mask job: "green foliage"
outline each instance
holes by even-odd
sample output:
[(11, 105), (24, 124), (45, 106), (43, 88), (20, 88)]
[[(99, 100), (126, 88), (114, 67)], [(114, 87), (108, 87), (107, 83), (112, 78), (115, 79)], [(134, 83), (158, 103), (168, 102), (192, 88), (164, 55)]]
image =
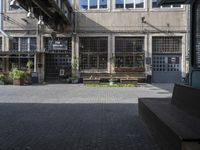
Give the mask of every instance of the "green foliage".
[(27, 67), (27, 69), (28, 73), (31, 73), (33, 66), (33, 62), (30, 60), (29, 60), (26, 65)]
[(13, 80), (17, 80), (24, 79), (26, 75), (25, 72), (16, 68), (15, 68), (14, 69), (13, 68), (9, 74), (10, 76)]
[(2, 73), (0, 73), (0, 81), (4, 81), (5, 77), (6, 76)]
[(113, 85), (107, 84), (85, 84), (86, 86), (91, 87), (136, 87), (136, 85), (134, 84), (111, 84)]

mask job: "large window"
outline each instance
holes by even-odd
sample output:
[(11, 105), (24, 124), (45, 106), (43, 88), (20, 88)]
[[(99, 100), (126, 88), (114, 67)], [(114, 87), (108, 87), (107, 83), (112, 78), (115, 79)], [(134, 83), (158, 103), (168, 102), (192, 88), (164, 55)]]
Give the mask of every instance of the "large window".
[(152, 40), (152, 48), (154, 53), (181, 53), (182, 49), (182, 37), (153, 37)]
[(144, 37), (116, 37), (115, 40), (115, 71), (143, 71), (144, 69)]
[(106, 9), (108, 4), (107, 5), (107, 0), (80, 0), (80, 9), (82, 10), (86, 10), (101, 9)]
[(194, 51), (192, 53), (192, 57), (193, 63), (191, 64), (195, 67), (196, 67), (200, 68), (200, 27), (199, 29), (200, 25), (200, 1), (196, 1), (195, 5), (194, 3), (194, 9), (193, 7), (194, 12), (192, 13), (194, 13), (193, 22), (193, 43), (195, 44), (192, 44), (193, 46)]
[(140, 8), (144, 8), (144, 0), (116, 0), (115, 3), (115, 8), (118, 9), (133, 9)]
[(107, 69), (108, 51), (108, 39), (105, 37), (83, 37), (85, 38), (80, 38), (80, 45), (79, 49), (80, 59), (80, 69), (84, 70), (87, 69)]
[(181, 5), (180, 4), (168, 5), (159, 6), (157, 1), (159, 0), (152, 0), (152, 8), (181, 8)]
[(37, 46), (36, 39), (35, 37), (15, 37), (11, 40), (10, 41), (10, 51), (22, 51), (20, 52), (29, 51), (35, 51)]

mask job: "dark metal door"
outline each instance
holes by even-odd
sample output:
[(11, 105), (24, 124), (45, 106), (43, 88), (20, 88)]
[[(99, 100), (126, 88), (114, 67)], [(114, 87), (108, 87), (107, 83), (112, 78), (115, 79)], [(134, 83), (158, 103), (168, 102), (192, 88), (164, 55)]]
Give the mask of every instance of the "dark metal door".
[(72, 76), (71, 75), (71, 56), (64, 54), (46, 54), (45, 57), (45, 77), (46, 81), (57, 81), (59, 78), (59, 74), (61, 69), (64, 70), (66, 77)]
[(153, 55), (153, 63), (152, 74), (152, 78), (154, 83), (174, 83), (181, 82), (181, 55), (179, 54), (175, 54), (171, 55), (167, 54), (159, 54), (161, 55), (156, 54), (158, 55)]

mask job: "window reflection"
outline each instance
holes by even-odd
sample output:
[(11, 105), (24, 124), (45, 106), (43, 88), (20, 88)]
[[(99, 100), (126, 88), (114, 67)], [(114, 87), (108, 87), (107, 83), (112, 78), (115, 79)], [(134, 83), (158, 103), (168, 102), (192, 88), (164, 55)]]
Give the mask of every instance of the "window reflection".
[(107, 8), (107, 0), (99, 0), (99, 8)]
[(116, 8), (124, 8), (124, 0), (116, 0)]
[(90, 9), (96, 9), (97, 7), (97, 0), (90, 0)]
[(134, 5), (133, 0), (126, 0), (126, 5), (125, 3), (126, 8), (134, 8)]
[(86, 9), (84, 10), (88, 9), (88, 0), (80, 0), (80, 8), (82, 9)]

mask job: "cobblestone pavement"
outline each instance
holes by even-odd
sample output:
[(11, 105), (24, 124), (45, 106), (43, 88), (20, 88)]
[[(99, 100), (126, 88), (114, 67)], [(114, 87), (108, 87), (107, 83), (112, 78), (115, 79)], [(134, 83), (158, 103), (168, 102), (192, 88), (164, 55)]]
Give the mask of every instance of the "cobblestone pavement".
[(167, 97), (171, 96), (171, 92), (174, 86), (170, 84), (157, 84), (151, 85), (145, 84), (138, 87), (124, 88), (126, 87), (118, 87), (114, 88), (108, 87), (87, 87), (81, 84), (77, 85), (69, 84), (50, 84), (52, 85), (36, 86), (0, 86), (0, 102), (13, 103), (70, 103), (137, 103), (138, 97)]
[(137, 97), (167, 97), (171, 96), (171, 92), (173, 85), (164, 84), (148, 85), (144, 84), (134, 88), (105, 88), (99, 87), (95, 88), (87, 87), (83, 85), (70, 85), (61, 84), (57, 85), (31, 86), (24, 86), (20, 87), (16, 86), (0, 86), (0, 150), (159, 150), (149, 131), (146, 126), (139, 118), (138, 114)]

